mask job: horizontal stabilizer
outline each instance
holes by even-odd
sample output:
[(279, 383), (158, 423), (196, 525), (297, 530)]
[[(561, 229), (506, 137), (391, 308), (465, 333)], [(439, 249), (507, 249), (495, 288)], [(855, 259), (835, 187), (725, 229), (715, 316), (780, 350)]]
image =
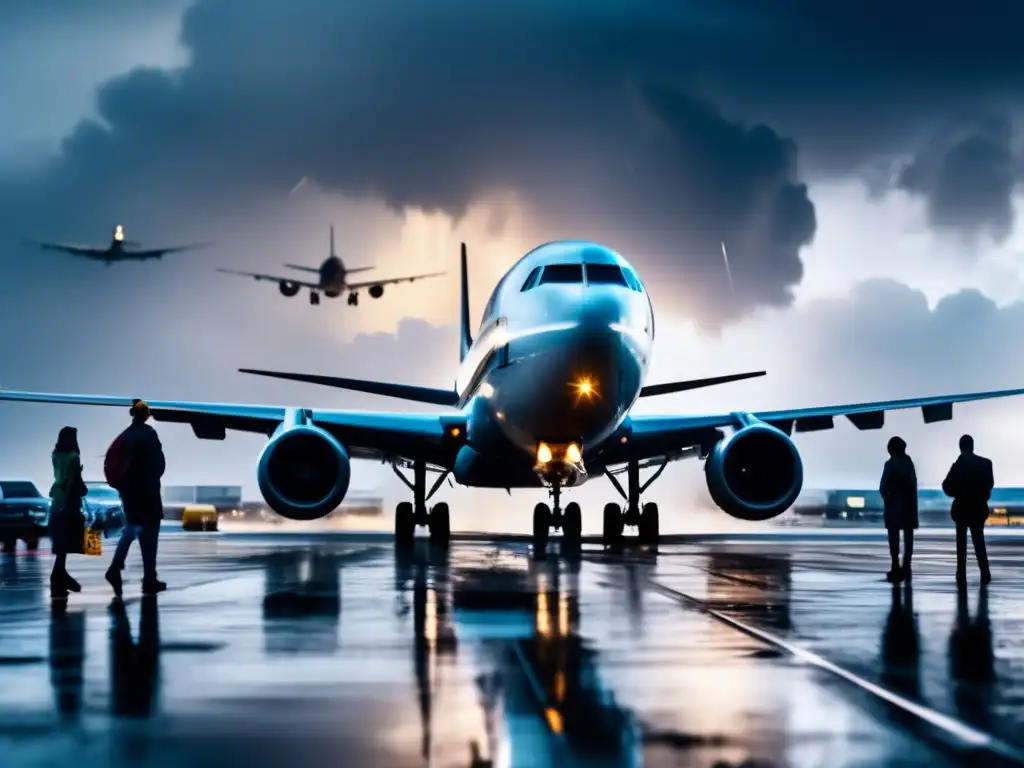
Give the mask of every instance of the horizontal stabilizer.
[(456, 391), (384, 382), (379, 382), (319, 375), (246, 369), (238, 369), (243, 373), (323, 385), (343, 389), (381, 395), (409, 401), (428, 403), (438, 405), (455, 406), (459, 399)]
[(363, 272), (372, 270), (376, 269), (376, 265), (369, 265), (371, 266), (366, 266), (354, 268), (350, 268), (346, 267), (346, 274), (356, 273), (357, 272)]
[(699, 379), (696, 379), (646, 386), (641, 389), (639, 396), (643, 397), (654, 396), (702, 388), (766, 375), (766, 371), (758, 371)]
[(284, 266), (288, 268), (296, 270), (310, 273), (319, 274), (321, 268), (317, 267), (313, 267), (291, 264), (285, 264)]

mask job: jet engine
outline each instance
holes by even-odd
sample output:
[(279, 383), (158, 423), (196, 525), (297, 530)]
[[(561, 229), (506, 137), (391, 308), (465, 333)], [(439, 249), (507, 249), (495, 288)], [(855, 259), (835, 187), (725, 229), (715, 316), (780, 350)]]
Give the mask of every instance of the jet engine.
[(384, 285), (373, 285), (367, 290), (370, 296), (375, 299), (381, 298), (384, 292)]
[(802, 487), (803, 479), (802, 461), (795, 445), (785, 433), (766, 423), (748, 417), (745, 425), (716, 444), (704, 464), (709, 491), (716, 504), (732, 517), (749, 521), (764, 521), (775, 517), (787, 510), (795, 501)]
[(313, 520), (327, 515), (341, 503), (348, 490), (351, 472), (349, 458), (345, 449), (335, 438), (321, 428), (308, 424), (298, 424), (286, 429), (282, 428), (271, 438), (259, 458), (257, 472), (258, 484), (264, 498), (273, 510), (284, 517), (294, 520)]
[(279, 282), (279, 289), (281, 294), (287, 297), (293, 297), (299, 292), (300, 286), (296, 283), (284, 280)]

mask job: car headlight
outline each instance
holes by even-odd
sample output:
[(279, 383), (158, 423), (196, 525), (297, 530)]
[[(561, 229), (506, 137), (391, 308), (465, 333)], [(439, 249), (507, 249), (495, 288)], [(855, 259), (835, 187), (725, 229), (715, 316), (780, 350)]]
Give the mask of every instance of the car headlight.
[(36, 521), (41, 521), (46, 519), (48, 514), (48, 509), (44, 507), (36, 507), (30, 509), (29, 512), (30, 516)]

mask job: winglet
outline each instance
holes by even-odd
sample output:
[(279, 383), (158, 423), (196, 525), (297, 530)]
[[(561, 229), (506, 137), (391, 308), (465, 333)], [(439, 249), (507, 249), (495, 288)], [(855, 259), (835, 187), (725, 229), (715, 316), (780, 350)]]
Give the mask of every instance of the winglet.
[(461, 338), (460, 362), (465, 359), (473, 343), (471, 331), (471, 323), (470, 319), (467, 253), (466, 243), (462, 242), (461, 247)]

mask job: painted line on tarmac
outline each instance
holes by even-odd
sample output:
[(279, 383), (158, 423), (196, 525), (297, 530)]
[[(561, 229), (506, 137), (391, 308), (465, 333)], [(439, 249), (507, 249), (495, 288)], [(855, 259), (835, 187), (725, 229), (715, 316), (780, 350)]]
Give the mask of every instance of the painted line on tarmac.
[(851, 672), (806, 649), (731, 617), (712, 608), (700, 599), (666, 586), (654, 580), (648, 580), (650, 587), (663, 596), (678, 603), (692, 607), (729, 626), (751, 637), (776, 648), (811, 665), (851, 683), (867, 693), (896, 707), (940, 730), (970, 748), (986, 750), (1017, 763), (1024, 764), (1024, 753), (1012, 746), (987, 733), (890, 691)]

